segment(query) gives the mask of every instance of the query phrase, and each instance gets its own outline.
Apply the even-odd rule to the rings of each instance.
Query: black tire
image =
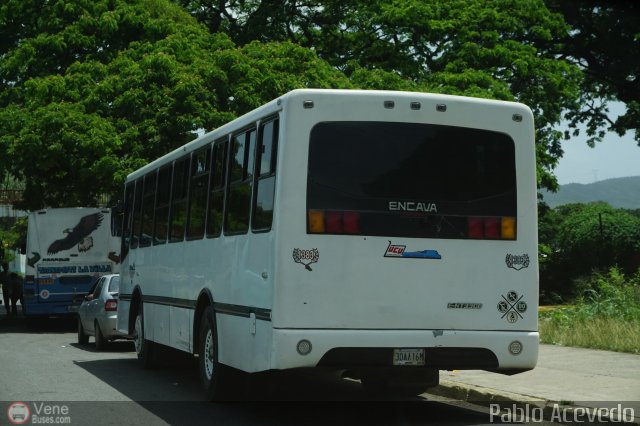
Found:
[[[86,334],[80,318],[79,316],[77,319],[78,326],[77,328],[78,340],[78,344],[83,345],[84,345],[88,344],[89,336]]]
[[[146,339],[144,335],[144,324],[143,305],[141,301],[140,303],[134,325],[133,335],[132,335],[137,356],[139,362],[143,368],[148,369],[153,367],[153,361],[154,343]]]
[[[96,349],[100,351],[105,349],[108,343],[103,334],[100,328],[98,321],[96,320],[94,325],[95,331],[95,343]]]
[[[215,319],[215,315],[213,310],[209,305],[202,314],[201,325],[199,332],[199,353],[198,365],[200,380],[206,397],[210,400],[220,400],[223,398],[224,386],[225,367],[218,362],[218,348],[217,329]]]

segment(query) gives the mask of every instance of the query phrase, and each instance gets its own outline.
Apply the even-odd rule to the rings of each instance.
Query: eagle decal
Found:
[[[63,233],[67,234],[65,238],[54,241],[48,248],[48,254],[51,255],[66,250],[72,249],[77,244],[79,252],[87,252],[93,245],[93,238],[89,235],[99,227],[103,220],[103,213],[94,213],[81,218],[78,224],[73,228],[64,229]]]

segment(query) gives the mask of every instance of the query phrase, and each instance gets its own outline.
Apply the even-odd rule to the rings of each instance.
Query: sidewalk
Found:
[[[538,363],[535,369],[518,375],[510,376],[481,371],[462,371],[440,372],[440,386],[428,392],[434,394],[464,401],[481,403],[486,405],[492,402],[501,401],[501,405],[512,402],[529,403],[550,407],[555,403],[577,407],[614,408],[620,404],[624,407],[633,408],[635,415],[635,423],[640,425],[640,355],[549,345],[540,345]]]

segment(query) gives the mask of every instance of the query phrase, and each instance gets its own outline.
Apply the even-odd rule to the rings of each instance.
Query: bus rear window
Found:
[[[308,233],[344,234],[433,238],[490,239],[515,239],[517,208],[515,149],[513,140],[506,134],[485,130],[429,124],[382,122],[322,122],[311,130],[307,190],[307,215]]]

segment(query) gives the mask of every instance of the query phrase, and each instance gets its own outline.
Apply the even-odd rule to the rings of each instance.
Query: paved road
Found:
[[[71,424],[112,425],[128,424],[135,425],[177,424],[262,425],[386,425],[457,424],[464,425],[487,424],[490,419],[486,410],[420,398],[397,401],[372,401],[362,392],[358,382],[322,376],[291,374],[264,374],[251,377],[252,391],[236,402],[214,404],[204,401],[201,395],[193,361],[179,354],[167,352],[159,368],[144,371],[138,366],[131,342],[114,342],[105,352],[97,352],[91,342],[87,347],[76,344],[75,321],[52,321],[43,327],[28,328],[24,319],[7,320],[4,316],[0,320],[0,402],[0,424],[6,424],[6,412],[11,403],[21,401],[30,405],[32,414],[37,409],[59,410],[67,414]],[[238,383],[246,383],[246,376],[240,376]]]

